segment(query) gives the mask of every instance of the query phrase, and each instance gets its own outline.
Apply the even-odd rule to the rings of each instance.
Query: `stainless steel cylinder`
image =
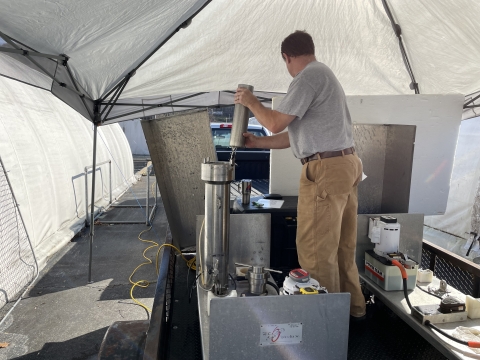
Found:
[[[248,179],[242,179],[239,185],[239,191],[242,195],[242,204],[249,204],[250,202],[251,191],[252,185],[252,180]]]
[[[211,162],[205,161],[201,166],[201,179],[205,181],[205,212],[204,233],[203,242],[200,246],[200,261],[201,270],[200,283],[204,289],[211,290],[217,295],[225,295],[228,290],[229,225],[230,221],[230,184],[234,177],[234,166],[229,162]]]
[[[249,116],[249,109],[241,104],[235,104],[231,134],[230,147],[235,148],[243,148],[245,145],[245,138],[243,137],[243,133],[247,132]],[[238,87],[247,89],[253,92],[254,88],[253,86],[244,84],[239,84]]]
[[[268,280],[269,274],[265,270],[263,266],[252,266],[248,271],[249,289],[250,293],[257,295],[262,295],[266,294],[266,285]]]

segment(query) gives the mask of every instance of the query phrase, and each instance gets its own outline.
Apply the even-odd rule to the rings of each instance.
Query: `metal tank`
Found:
[[[206,290],[212,290],[215,295],[226,295],[228,291],[228,268],[229,246],[230,212],[230,184],[234,178],[234,165],[230,162],[210,162],[209,159],[205,159],[201,166],[201,179],[205,181],[205,219],[202,227],[204,235],[199,245],[200,268],[201,274],[200,279],[200,286]]]
[[[249,116],[249,109],[241,104],[235,104],[233,120],[232,128],[231,133],[230,146],[232,149],[243,148],[245,145],[245,138],[243,137],[243,133],[247,132]],[[253,93],[254,87],[250,85],[243,84],[239,84],[238,87],[247,89]]]

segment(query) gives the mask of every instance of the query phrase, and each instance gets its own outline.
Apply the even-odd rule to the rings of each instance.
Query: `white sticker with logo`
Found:
[[[260,346],[273,345],[279,345],[298,344],[302,343],[302,323],[288,323],[286,324],[265,324],[260,326]]]

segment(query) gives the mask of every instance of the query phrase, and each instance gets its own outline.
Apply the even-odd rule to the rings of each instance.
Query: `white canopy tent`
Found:
[[[285,36],[297,29],[306,30],[314,37],[317,59],[327,64],[338,77],[348,95],[364,95],[461,93],[465,96],[464,119],[473,117],[480,102],[480,47],[479,29],[480,2],[472,0],[438,0],[406,1],[400,0],[344,1],[224,0],[151,0],[103,2],[94,0],[42,2],[32,0],[0,1],[0,74],[50,91],[94,124],[94,168],[95,162],[97,129],[99,125],[200,106],[216,106],[232,102],[232,94],[218,91],[233,90],[239,82],[253,84],[260,94],[286,92],[290,80],[280,55],[280,43]]]
[[[459,92],[466,96],[465,118],[473,117],[478,99],[472,101],[480,89],[480,43],[477,19],[480,14],[480,3],[472,0],[427,0],[419,2],[395,0],[354,1],[294,1],[272,0],[259,2],[254,0],[223,1],[189,0],[182,1],[168,0],[117,1],[113,4],[89,0],[80,2],[65,0],[46,2],[27,0],[12,2],[1,0],[0,36],[4,41],[0,48],[1,74],[47,89],[93,122],[126,120],[142,116],[144,110],[158,104],[160,109],[175,99],[158,99],[170,96],[233,89],[238,82],[252,83],[258,91],[285,92],[290,80],[280,57],[279,44],[284,37],[296,29],[304,29],[311,33],[317,46],[317,57],[336,73],[348,95],[404,94],[413,93],[415,88],[422,93],[444,93]],[[217,105],[204,98],[196,105]],[[135,106],[106,106],[110,104],[131,103]],[[132,113],[122,118],[117,115]]]

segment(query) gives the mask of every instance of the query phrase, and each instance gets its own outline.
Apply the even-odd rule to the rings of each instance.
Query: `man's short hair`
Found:
[[[315,48],[313,40],[311,36],[305,31],[298,30],[288,36],[281,42],[281,48],[282,58],[284,53],[289,56],[294,57],[305,55],[315,55]]]

